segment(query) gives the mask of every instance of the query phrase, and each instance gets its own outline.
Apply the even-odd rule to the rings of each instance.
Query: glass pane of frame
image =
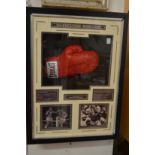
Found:
[[[89,89],[90,86],[105,86],[109,85],[109,81],[111,57],[113,37],[107,35],[101,36],[103,35],[90,35],[89,38],[72,37],[68,37],[68,34],[60,33],[47,33],[43,32],[42,35],[42,86],[61,86],[65,89]]]
[[[101,137],[114,136],[116,129],[116,119],[119,89],[119,85],[121,62],[124,21],[120,17],[116,18],[117,14],[113,14],[114,17],[110,17],[110,13],[107,17],[90,17],[82,16],[60,15],[45,14],[41,10],[42,14],[31,14],[31,20],[30,24],[31,28],[31,50],[27,51],[31,53],[31,69],[32,73],[31,80],[32,84],[29,88],[31,93],[31,107],[28,112],[32,113],[31,123],[27,125],[32,131],[30,139],[35,143],[39,140],[42,142],[62,141],[66,139],[70,140],[75,139],[93,139]]]

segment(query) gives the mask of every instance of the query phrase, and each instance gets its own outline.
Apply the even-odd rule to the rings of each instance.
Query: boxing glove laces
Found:
[[[96,68],[99,62],[99,60],[98,56],[96,52],[92,50],[87,51],[83,50],[81,46],[79,45],[70,45],[66,47],[65,48],[60,55],[52,57],[49,57],[45,59],[45,66],[46,64],[45,70],[45,74],[47,78],[60,78],[72,76],[79,74],[87,74],[93,72]]]

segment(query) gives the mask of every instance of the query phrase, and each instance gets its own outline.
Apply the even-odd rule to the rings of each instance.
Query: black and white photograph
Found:
[[[71,105],[62,105],[58,104],[60,105],[51,105],[41,106],[41,130],[54,130],[67,129],[71,129],[72,119],[72,109]]]
[[[80,113],[79,124],[79,128],[107,128],[108,124],[109,105],[107,104],[81,104],[80,107]]]

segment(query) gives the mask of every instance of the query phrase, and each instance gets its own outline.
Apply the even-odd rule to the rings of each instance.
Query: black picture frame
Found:
[[[55,143],[70,142],[83,141],[104,140],[112,139],[116,138],[119,134],[120,125],[121,109],[121,104],[123,88],[123,83],[124,71],[125,61],[126,47],[128,28],[128,14],[124,13],[104,12],[91,11],[87,10],[88,11],[82,10],[78,11],[78,10],[71,9],[67,10],[65,9],[51,8],[43,8],[27,7],[26,10],[26,117],[27,137],[27,144],[40,144]],[[124,21],[123,39],[122,48],[121,65],[119,83],[119,90],[117,108],[115,133],[113,135],[101,136],[80,137],[65,138],[49,139],[33,139],[32,136],[32,85],[31,74],[32,70],[31,65],[31,28],[30,22],[32,13],[43,14],[48,14],[67,15],[82,16],[95,17],[99,17],[118,18],[122,18]]]

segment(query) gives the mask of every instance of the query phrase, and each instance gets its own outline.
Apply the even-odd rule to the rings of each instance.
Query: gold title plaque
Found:
[[[59,7],[69,7],[74,8],[89,9],[93,9],[104,10],[108,9],[108,4],[109,0],[42,0],[42,5],[44,6]]]
[[[87,29],[94,30],[106,30],[106,25],[102,25],[88,24],[83,24],[75,23],[77,24],[73,23],[68,23],[56,22],[52,22],[51,25],[52,28],[60,28],[75,29],[85,29],[89,30]]]

